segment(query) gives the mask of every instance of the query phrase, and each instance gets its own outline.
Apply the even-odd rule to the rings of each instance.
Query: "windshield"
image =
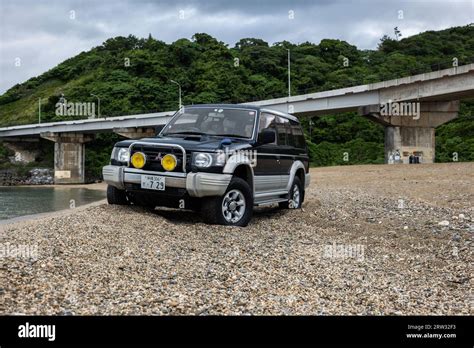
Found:
[[[178,113],[169,123],[160,135],[185,134],[211,135],[218,136],[222,136],[242,138],[252,138],[255,123],[256,111],[249,109],[236,109],[213,107],[187,107],[181,109]]]

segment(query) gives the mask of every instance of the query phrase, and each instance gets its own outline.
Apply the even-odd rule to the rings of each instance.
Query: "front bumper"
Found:
[[[165,177],[165,187],[185,189],[191,197],[220,196],[224,194],[231,180],[232,175],[228,174],[204,173],[206,172],[190,173],[161,172],[147,171],[119,166],[108,165],[103,168],[103,178],[106,183],[119,189],[124,190],[126,184],[141,184],[141,175],[156,175]],[[159,193],[161,191],[143,190],[150,193]]]

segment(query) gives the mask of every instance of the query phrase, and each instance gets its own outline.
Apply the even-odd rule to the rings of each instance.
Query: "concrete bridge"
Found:
[[[258,101],[245,104],[263,106],[291,113],[299,117],[311,117],[341,112],[358,111],[360,115],[385,126],[385,158],[398,150],[406,163],[410,154],[414,153],[422,157],[423,163],[433,163],[435,156],[435,128],[457,117],[460,100],[474,97],[474,63],[442,70],[370,84],[296,96]],[[15,151],[15,157],[20,161],[31,161],[35,159],[34,143],[39,141],[40,137],[55,142],[55,183],[84,183],[84,157],[85,143],[94,139],[94,134],[102,132],[114,132],[129,138],[139,138],[154,135],[156,126],[164,125],[175,111],[165,112],[85,120],[79,120],[17,126],[0,128],[0,137],[8,147]]]
[[[39,151],[37,144],[41,138],[53,141],[55,148],[54,152],[55,178],[55,183],[84,183],[85,179],[85,143],[92,141],[97,133],[106,132],[114,132],[128,138],[136,139],[156,135],[155,127],[166,124],[175,111],[154,113],[104,118],[42,123],[0,128],[0,140],[3,140],[4,145],[15,152],[15,161],[27,163],[34,161]]]

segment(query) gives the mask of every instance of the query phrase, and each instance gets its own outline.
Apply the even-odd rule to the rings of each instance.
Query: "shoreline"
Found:
[[[10,218],[2,220],[0,220],[0,231],[6,227],[17,227],[16,224],[23,226],[24,223],[34,221],[45,218],[67,215],[75,211],[80,211],[86,208],[102,204],[107,203],[106,199],[101,199],[101,200],[78,206],[72,210],[67,208],[59,210],[25,215]],[[5,188],[44,188],[66,189],[77,188],[81,188],[98,191],[106,191],[107,186],[105,182],[100,183],[86,184],[56,185],[58,184],[49,185],[28,185],[6,186],[0,186],[0,189]]]
[[[43,187],[50,188],[66,188],[64,189],[73,188],[82,188],[94,190],[98,190],[105,191],[108,185],[104,182],[100,182],[102,183],[80,184],[57,184],[35,185],[18,185],[4,186],[0,185],[0,188],[16,188],[20,187],[27,188],[39,188]]]
[[[3,220],[0,220],[0,233],[6,228],[17,228],[24,227],[39,220],[47,219],[50,218],[61,217],[93,207],[102,205],[107,203],[107,199],[103,199],[98,201],[85,204],[77,207],[73,209],[64,209],[56,211],[25,215]]]

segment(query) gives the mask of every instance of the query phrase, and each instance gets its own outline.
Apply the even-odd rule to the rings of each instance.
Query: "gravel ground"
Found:
[[[0,314],[48,314],[71,315],[100,314],[188,314],[197,315],[220,314],[315,314],[319,315],[384,314],[419,315],[472,314],[472,238],[474,231],[474,162],[430,165],[379,165],[312,168],[312,183],[301,211],[283,211],[270,207],[257,209],[248,228],[229,228],[204,224],[198,214],[171,210],[146,211],[136,207],[119,207],[103,204],[26,223],[0,227],[0,244],[38,246],[37,258],[14,257],[10,255],[0,258]]]

